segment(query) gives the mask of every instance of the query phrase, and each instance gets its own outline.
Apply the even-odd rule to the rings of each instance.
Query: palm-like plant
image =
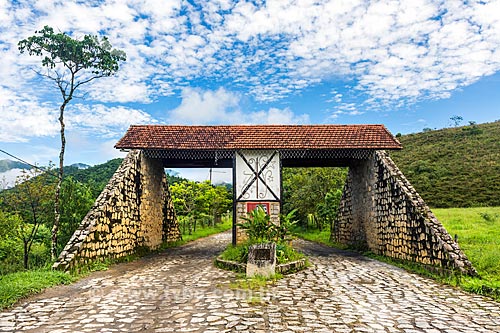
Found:
[[[281,242],[289,240],[288,237],[289,232],[292,226],[298,222],[294,218],[295,210],[293,210],[286,215],[281,215],[280,221],[280,225],[272,223],[270,217],[260,205],[254,210],[247,215],[249,216],[242,218],[246,221],[237,225],[243,229],[245,229],[251,243],[258,243],[275,241],[276,242]]]

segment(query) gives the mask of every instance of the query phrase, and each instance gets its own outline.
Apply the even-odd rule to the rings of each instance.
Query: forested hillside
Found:
[[[109,161],[105,163],[93,166],[86,169],[80,169],[76,167],[70,166],[65,168],[65,172],[66,176],[71,176],[75,180],[88,185],[91,187],[94,197],[97,198],[97,197],[108,182],[121,163],[123,159],[117,158]]]
[[[462,207],[485,206],[500,206],[500,120],[492,123],[480,124],[471,124],[467,126],[428,131],[402,136],[398,138],[404,147],[402,151],[391,152],[391,156],[398,166],[427,203],[432,207]]]

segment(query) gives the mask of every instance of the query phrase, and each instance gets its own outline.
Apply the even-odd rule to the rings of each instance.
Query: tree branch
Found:
[[[86,80],[77,82],[77,84],[75,86],[75,90],[80,86],[89,82],[95,79],[101,78],[107,76],[103,74],[102,75],[94,76]]]

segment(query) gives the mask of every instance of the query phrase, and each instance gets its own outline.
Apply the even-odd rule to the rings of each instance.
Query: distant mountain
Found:
[[[27,170],[31,169],[31,166],[22,162],[5,159],[0,161],[0,191],[7,188],[13,187],[15,183],[17,177],[21,175],[23,170]]]
[[[0,173],[2,173],[8,171],[12,169],[31,169],[31,166],[27,164],[17,161],[10,160],[8,159],[3,159],[5,160],[0,160]]]
[[[389,154],[401,170],[426,202],[432,207],[462,207],[485,206],[500,206],[500,120],[492,123],[478,124],[472,123],[467,126],[448,128],[437,130],[426,130],[420,133],[405,135],[398,137],[403,146],[402,151],[394,151]]]

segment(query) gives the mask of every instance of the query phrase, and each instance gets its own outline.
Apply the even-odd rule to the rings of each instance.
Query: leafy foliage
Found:
[[[86,35],[81,40],[71,37],[64,33],[55,33],[53,28],[46,26],[41,30],[35,31],[35,35],[19,41],[18,46],[20,53],[26,52],[30,55],[41,57],[41,65],[46,68],[46,73],[38,72],[42,76],[51,80],[55,83],[61,94],[62,102],[59,108],[59,115],[61,146],[59,157],[59,167],[58,180],[55,188],[54,203],[54,217],[51,234],[51,256],[54,260],[57,256],[58,238],[61,214],[61,205],[60,200],[61,188],[64,176],[64,157],[66,144],[64,114],[66,106],[74,97],[75,92],[83,85],[93,80],[112,75],[118,70],[120,61],[126,61],[126,54],[120,50],[112,49],[111,45],[106,37],[100,39],[96,36]]]
[[[43,256],[45,244],[43,237],[40,237],[39,231],[43,231],[43,225],[48,223],[53,210],[52,199],[54,188],[52,179],[49,173],[33,168],[28,171],[24,169],[21,176],[18,177],[15,188],[3,193],[4,203],[9,209],[10,214],[3,214],[3,223],[9,224],[9,230],[5,230],[6,234],[1,236],[0,241],[4,239],[18,244],[12,248],[18,251],[13,251],[10,258],[4,258],[7,262],[13,258],[18,258],[22,252],[21,261],[25,269],[29,268],[30,254],[35,247],[38,253]],[[8,270],[4,262],[1,266],[3,271]],[[11,269],[17,269],[17,265],[13,265]],[[43,262],[46,260],[41,259],[37,260]],[[5,245],[0,243],[0,246]]]
[[[199,227],[214,226],[221,220],[222,215],[232,209],[232,193],[224,186],[213,186],[208,181],[204,182],[198,182],[185,180],[170,185],[170,189],[175,210],[180,223],[182,232],[189,235]]]
[[[2,275],[19,270],[23,268],[23,262],[22,258],[23,250],[22,242],[19,238],[19,232],[18,234],[19,227],[23,222],[19,215],[15,214],[6,213],[0,210],[0,275]]]
[[[250,243],[275,242],[282,242],[290,240],[290,229],[298,222],[294,217],[296,210],[293,210],[285,215],[281,215],[279,225],[272,222],[269,216],[262,207],[257,206],[257,208],[250,212],[247,217],[243,217],[245,222],[237,224],[238,226],[245,230]]]
[[[287,244],[283,243],[278,243],[276,246],[276,258],[277,264],[283,264],[291,262],[296,261],[305,257],[306,256],[302,253],[297,251],[291,246]]]
[[[83,219],[92,206],[95,200],[90,186],[75,180],[71,177],[66,177],[62,185],[61,194],[62,203],[61,212],[61,220],[59,252],[62,250],[80,224]]]
[[[109,76],[113,74],[118,70],[120,61],[125,61],[126,57],[125,53],[119,50],[113,49],[106,36],[100,40],[97,36],[86,35],[80,40],[71,37],[64,33],[55,33],[53,27],[45,26],[42,30],[36,31],[34,36],[29,37],[19,42],[18,46],[21,53],[27,52],[30,55],[40,56],[42,59],[41,65],[50,69],[58,69],[62,66],[74,75],[89,69],[91,74],[85,78],[75,83],[75,88],[89,81],[98,77]],[[64,80],[64,76],[57,71],[54,78],[60,81]]]
[[[277,239],[277,234],[276,225],[272,223],[269,215],[265,211],[261,206],[257,206],[257,208],[250,212],[247,217],[243,217],[245,222],[237,224],[238,226],[245,230],[250,242],[253,243],[259,243],[272,241]]]
[[[248,260],[248,252],[249,248],[248,244],[242,244],[238,245],[230,245],[220,254],[220,258],[224,260],[232,261],[240,263],[246,263]]]
[[[309,226],[313,221],[313,227],[321,230],[330,225],[336,217],[344,184],[345,184],[347,173],[347,168],[285,168],[283,171],[283,206],[284,212],[289,212],[296,208],[296,215],[300,226],[305,227]]]
[[[391,152],[391,157],[427,203],[433,207],[463,207],[486,206],[500,206],[500,120],[492,123],[478,124],[471,122],[467,126],[437,130],[401,136],[399,139],[404,148],[400,151]]]

